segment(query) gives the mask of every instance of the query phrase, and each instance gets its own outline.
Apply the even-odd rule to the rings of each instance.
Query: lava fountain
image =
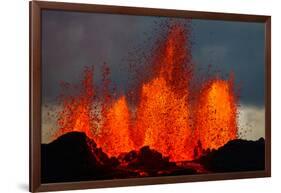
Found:
[[[120,153],[127,152],[131,151],[133,148],[133,143],[130,137],[129,136],[130,117],[130,113],[125,96],[121,96],[110,108],[104,118],[104,122],[101,133],[102,138],[103,139],[98,141],[100,145],[108,155],[113,156],[118,156]]]
[[[140,102],[137,111],[137,120],[136,122],[137,130],[143,132],[143,145],[147,145],[160,152],[165,156],[169,156],[171,160],[183,160],[192,159],[194,156],[184,149],[186,140],[190,139],[191,132],[189,115],[190,116],[188,100],[189,94],[189,88],[188,88],[190,77],[191,79],[190,69],[188,44],[185,30],[181,26],[175,25],[169,31],[167,36],[156,49],[154,54],[153,63],[154,77],[148,82],[143,84],[141,88]]]
[[[195,121],[195,126],[198,130],[199,138],[203,149],[216,149],[224,145],[229,141],[237,138],[237,120],[236,122],[237,110],[236,99],[233,90],[233,79],[230,78],[229,80],[222,80],[218,79],[210,80],[203,85],[199,98],[197,102]]]
[[[73,96],[63,95],[60,96],[60,104],[62,107],[62,111],[58,112],[57,119],[57,124],[59,128],[53,137],[57,137],[68,132],[74,131],[83,132],[92,139],[93,137],[93,130],[95,126],[96,115],[92,111],[95,94],[93,82],[93,69],[89,68],[85,68],[84,73],[84,79],[81,81],[82,87],[78,95]]]
[[[233,79],[223,80],[215,77],[197,84],[196,90],[190,86],[194,76],[189,39],[189,33],[187,29],[178,23],[170,26],[166,35],[157,43],[150,59],[151,77],[139,83],[138,103],[133,107],[127,103],[126,94],[119,96],[110,90],[110,69],[105,63],[102,68],[102,86],[94,85],[94,70],[86,67],[80,93],[73,96],[65,96],[61,97],[62,110],[57,115],[57,121],[58,129],[54,136],[57,137],[71,131],[78,131],[83,132],[92,139],[110,156],[117,156],[121,153],[139,149],[144,146],[149,146],[174,161],[192,160],[200,156],[203,149],[216,149],[231,140],[237,138],[237,102],[234,91]]]

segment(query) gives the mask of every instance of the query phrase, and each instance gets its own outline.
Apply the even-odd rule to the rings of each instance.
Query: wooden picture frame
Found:
[[[30,192],[45,191],[53,191],[97,188],[123,186],[129,186],[155,184],[177,183],[188,182],[216,180],[237,179],[248,178],[271,177],[271,17],[269,16],[220,13],[189,11],[146,8],[126,7],[83,4],[36,1],[29,2],[30,16],[30,167]],[[193,175],[136,178],[90,181],[71,182],[53,183],[41,184],[41,96],[42,82],[41,61],[42,56],[41,49],[41,29],[42,24],[41,17],[42,10],[58,10],[78,12],[120,14],[148,16],[158,16],[184,18],[201,19],[215,20],[236,21],[265,23],[265,27],[265,90],[265,145],[265,169],[261,171],[251,171],[224,173],[217,173]]]

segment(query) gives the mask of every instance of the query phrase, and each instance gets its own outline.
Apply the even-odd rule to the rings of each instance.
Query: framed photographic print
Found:
[[[46,191],[170,183],[262,177],[269,177],[271,172],[271,16],[202,12],[83,4],[31,1],[30,6],[30,191]]]

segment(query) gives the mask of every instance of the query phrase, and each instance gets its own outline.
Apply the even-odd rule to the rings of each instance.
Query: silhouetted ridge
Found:
[[[260,140],[254,141],[250,141],[239,139],[234,140],[230,141],[226,144],[218,149],[219,150],[214,150],[207,153],[198,160],[202,164],[210,171],[215,172],[228,172],[243,171],[247,171],[264,170],[265,164],[265,142],[263,138],[258,139]]]
[[[70,132],[60,137],[54,141],[48,144],[42,144],[42,149],[41,153],[42,159],[42,181],[43,183],[75,181],[89,180],[100,179],[106,179],[116,177],[122,177],[125,175],[129,176],[130,174],[118,170],[113,167],[119,164],[118,160],[113,158],[108,158],[108,156],[103,152],[101,148],[97,148],[97,146],[95,142],[87,137],[84,133],[76,132]]]
[[[168,157],[165,157],[160,153],[152,149],[148,146],[143,147],[137,151],[135,150],[125,153],[120,154],[117,158],[113,157],[109,158],[106,153],[102,151],[102,149],[97,147],[95,141],[87,137],[84,133],[78,132],[70,132],[61,136],[57,139],[50,143],[41,145],[42,171],[42,183],[68,182],[75,181],[98,180],[152,176],[167,176],[184,175],[200,173],[225,172],[247,171],[260,170],[264,170],[264,138],[257,141],[235,140],[230,141],[222,147],[217,150],[205,151],[204,156],[194,161],[170,162]]]

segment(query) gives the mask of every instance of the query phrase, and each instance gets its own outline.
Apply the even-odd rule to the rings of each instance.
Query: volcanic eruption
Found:
[[[54,136],[56,138],[66,133],[76,131],[85,133],[87,137],[95,141],[97,145],[110,157],[117,157],[123,153],[137,151],[143,147],[148,146],[174,162],[193,160],[201,156],[203,151],[209,149],[217,149],[229,141],[237,138],[237,101],[234,90],[233,76],[226,80],[215,77],[211,77],[199,84],[195,88],[191,86],[194,76],[189,35],[189,31],[183,25],[175,23],[170,25],[165,36],[157,42],[150,58],[150,68],[151,76],[138,84],[138,92],[134,92],[138,99],[136,104],[129,104],[126,92],[120,95],[112,91],[112,82],[110,78],[110,68],[104,63],[102,70],[102,84],[96,85],[93,78],[95,69],[86,66],[79,94],[67,95],[61,95],[60,102],[62,109],[57,115],[57,123],[59,127]]]

